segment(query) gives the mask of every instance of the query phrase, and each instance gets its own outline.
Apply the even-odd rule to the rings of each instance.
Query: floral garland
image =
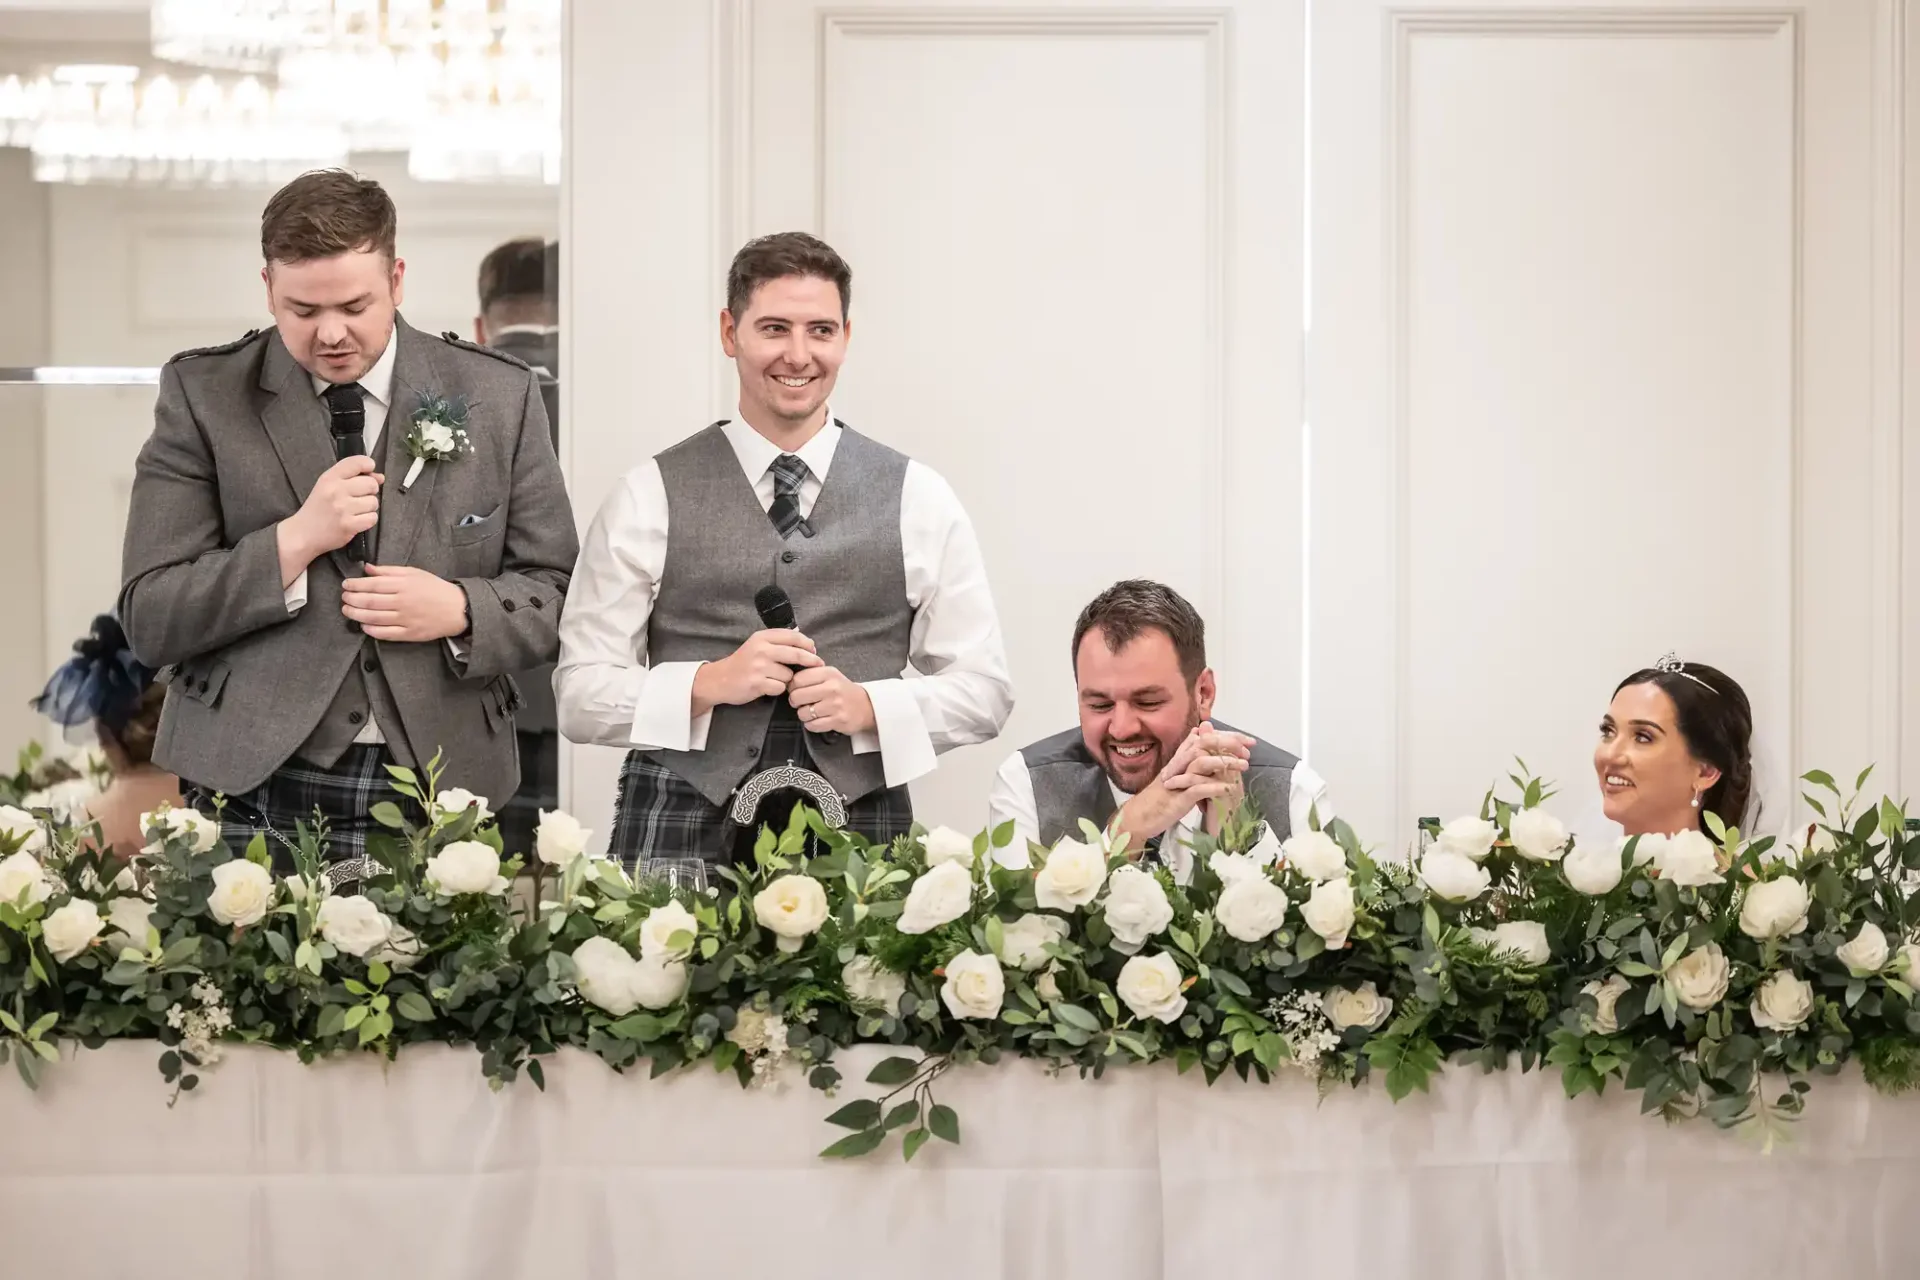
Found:
[[[34,1085],[60,1040],[157,1039],[173,1095],[196,1087],[225,1044],[260,1043],[315,1057],[433,1042],[472,1044],[496,1088],[525,1073],[543,1089],[542,1058],[569,1044],[653,1076],[704,1062],[752,1086],[792,1069],[828,1093],[842,1084],[834,1052],[857,1042],[897,1046],[866,1078],[882,1094],[843,1103],[827,1120],[846,1131],[823,1155],[862,1156],[898,1133],[907,1159],[933,1138],[960,1141],[959,1119],[934,1093],[950,1066],[1019,1056],[1094,1077],[1123,1064],[1171,1060],[1179,1071],[1265,1080],[1293,1069],[1329,1088],[1379,1075],[1395,1100],[1426,1087],[1444,1061],[1558,1069],[1569,1096],[1619,1083],[1669,1119],[1700,1115],[1772,1142],[1803,1106],[1811,1078],[1856,1059],[1875,1088],[1898,1093],[1920,1084],[1919,903],[1905,888],[1920,854],[1901,807],[1848,801],[1827,774],[1807,774],[1819,822],[1796,849],[1724,829],[1576,847],[1532,777],[1441,829],[1413,866],[1373,858],[1343,822],[1292,836],[1271,863],[1259,860],[1250,810],[1198,841],[1190,884],[1128,858],[1124,843],[1091,826],[1051,847],[1015,848],[1009,827],[971,837],[942,827],[874,847],[801,809],[705,895],[633,878],[584,852],[590,834],[565,813],[544,813],[531,859],[505,857],[485,799],[442,786],[437,763],[420,774],[394,767],[395,800],[375,805],[377,874],[355,894],[334,893],[324,872],[325,827],[301,829],[293,876],[272,875],[263,836],[235,857],[212,819],[185,810],[149,814],[146,851],[123,866],[50,811],[0,807],[0,1052]],[[525,862],[533,897],[517,908],[509,888]]]

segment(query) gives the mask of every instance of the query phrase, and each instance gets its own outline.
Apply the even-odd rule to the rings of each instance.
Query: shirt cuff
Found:
[[[875,725],[874,732],[851,735],[854,754],[867,754],[877,749],[882,755],[885,784],[889,787],[900,786],[934,770],[936,763],[936,754],[918,702],[904,679],[888,679],[861,684],[873,706]]]
[[[464,674],[469,650],[469,646],[458,638],[448,637],[445,642],[449,656],[453,663],[457,672]]]
[[[308,571],[303,569],[292,584],[284,589],[283,595],[287,612],[291,614],[299,612],[306,605],[308,598]]]
[[[711,710],[696,717],[691,714],[694,678],[702,662],[669,662],[656,665],[648,669],[635,706],[630,740],[634,747],[678,751],[699,751],[705,748],[711,723]]]

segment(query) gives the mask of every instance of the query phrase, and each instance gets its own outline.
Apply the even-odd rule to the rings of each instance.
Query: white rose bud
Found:
[[[1158,952],[1151,957],[1133,956],[1122,968],[1115,985],[1115,992],[1136,1017],[1156,1019],[1166,1025],[1178,1021],[1189,1003],[1183,993],[1184,978],[1172,956]]]
[[[40,821],[32,814],[15,806],[0,806],[0,837],[20,842],[16,852],[32,853],[45,849],[48,843],[46,833]]]
[[[1901,946],[1900,953],[1904,960],[1904,967],[1902,977],[1909,987],[1920,989],[1920,946],[1913,943],[1906,943]]]
[[[699,926],[694,914],[678,901],[671,901],[651,910],[641,925],[640,942],[642,958],[660,957],[669,960],[684,960],[691,954]],[[679,934],[687,935],[678,947],[671,941]]]
[[[500,873],[500,856],[492,847],[482,842],[468,840],[449,844],[428,859],[425,870],[427,878],[443,892],[451,896],[470,894],[498,895],[506,891],[508,883]]]
[[[1380,1028],[1391,1014],[1394,1002],[1389,998],[1379,995],[1373,981],[1369,980],[1354,988],[1335,987],[1328,990],[1322,998],[1322,1006],[1335,1030],[1341,1032],[1356,1026],[1369,1031]]]
[[[393,923],[368,897],[357,895],[328,897],[320,905],[315,918],[322,938],[331,943],[341,952],[358,957],[363,957],[390,941]]]
[[[108,924],[117,934],[124,935],[130,944],[144,950],[154,908],[154,904],[138,897],[119,896],[109,902]]]
[[[575,986],[583,998],[616,1017],[630,1013],[636,1007],[638,998],[631,975],[637,966],[632,957],[618,944],[608,938],[596,936],[581,942],[571,956],[575,972]]]
[[[1214,916],[1226,933],[1240,942],[1257,943],[1269,937],[1281,927],[1287,914],[1290,899],[1282,889],[1260,873],[1228,882],[1215,905]]]
[[[1324,940],[1329,949],[1337,950],[1346,947],[1349,931],[1356,917],[1352,887],[1349,880],[1342,878],[1318,884],[1308,900],[1302,905],[1301,914],[1308,926]]]
[[[1240,854],[1225,852],[1216,852],[1208,859],[1208,867],[1221,882],[1223,887],[1248,878],[1265,878],[1263,865],[1250,854]]]
[[[1045,949],[1048,944],[1063,941],[1069,935],[1066,921],[1057,916],[1027,913],[1002,925],[1002,944],[999,957],[1003,962],[1030,973],[1048,965],[1050,958]]]
[[[947,826],[939,826],[927,833],[924,843],[925,855],[929,868],[951,862],[964,863],[970,870],[975,862],[974,839]]]
[[[1688,831],[1672,835],[1656,858],[1656,866],[1661,877],[1677,885],[1693,887],[1725,883],[1718,864],[1718,852],[1710,838],[1698,831]]]
[[[535,852],[540,861],[550,866],[565,867],[584,852],[592,832],[571,815],[562,811],[543,811],[540,815],[535,842]]]
[[[1438,838],[1438,848],[1477,862],[1484,860],[1492,850],[1499,834],[1497,825],[1493,821],[1473,816],[1466,816],[1454,820],[1443,827]]]
[[[842,968],[842,980],[850,1000],[857,1004],[878,1006],[891,1016],[898,1016],[900,997],[905,994],[907,985],[905,977],[882,967],[871,956],[857,955]]]
[[[806,937],[817,931],[829,915],[826,894],[819,882],[806,875],[790,873],[776,878],[756,894],[753,900],[756,921],[775,934],[780,951],[790,953],[799,951]]]
[[[1508,921],[1491,929],[1474,929],[1470,931],[1472,936],[1498,954],[1516,958],[1522,963],[1535,966],[1547,963],[1551,954],[1544,926],[1535,921]]]
[[[1697,1011],[1706,1011],[1718,1003],[1726,995],[1731,967],[1718,944],[1710,943],[1687,953],[1668,970],[1668,978],[1674,986],[1682,1003]]]
[[[20,851],[0,861],[0,900],[10,904],[19,904],[24,893],[26,906],[43,902],[52,894],[52,884],[44,869],[30,852]]]
[[[449,788],[441,791],[434,802],[441,812],[438,825],[445,825],[459,818],[470,808],[478,808],[478,822],[485,822],[493,816],[488,799],[462,788]]]
[[[1477,898],[1488,889],[1491,881],[1490,873],[1477,862],[1443,847],[1434,847],[1420,861],[1419,876],[1430,892],[1445,901],[1463,903]]]
[[[1043,1001],[1052,1001],[1060,999],[1062,994],[1059,987],[1057,977],[1057,966],[1051,965],[1035,981],[1035,993]]]
[[[194,853],[204,853],[213,849],[220,840],[220,824],[209,816],[188,808],[165,808],[142,815],[141,830],[151,834],[142,851],[153,855],[162,852],[166,841],[173,839],[184,839]],[[157,836],[152,834],[155,828],[159,829]]]
[[[1514,814],[1510,821],[1510,840],[1516,852],[1535,862],[1550,862],[1560,858],[1570,838],[1567,828],[1554,816],[1542,809],[1530,808]]]
[[[225,862],[212,870],[213,889],[208,900],[208,911],[218,923],[243,928],[258,923],[265,916],[273,898],[274,882],[268,868],[244,859]]]
[[[982,955],[969,949],[954,956],[944,965],[945,978],[941,993],[943,1003],[955,1018],[990,1020],[999,1017],[1005,994],[1005,976],[997,959],[990,955]]]
[[[1576,891],[1591,896],[1603,896],[1617,887],[1625,874],[1620,850],[1602,843],[1578,844],[1566,854],[1561,864],[1563,873],[1569,883]]]
[[[1856,977],[1870,976],[1880,971],[1887,963],[1891,954],[1889,943],[1883,931],[1871,921],[1864,922],[1854,938],[1836,949],[1836,958],[1846,965],[1852,975]]]
[[[1106,922],[1113,935],[1115,949],[1126,954],[1137,952],[1149,939],[1165,930],[1173,919],[1173,909],[1162,886],[1153,874],[1138,867],[1129,865],[1119,868],[1110,876],[1108,894],[1104,907]]]
[[[1602,982],[1589,982],[1582,987],[1582,992],[1595,997],[1598,1007],[1595,1015],[1587,1020],[1589,1029],[1597,1034],[1612,1035],[1618,1031],[1617,1014],[1617,1002],[1631,987],[1630,981],[1620,974],[1611,974]]]
[[[1810,896],[1805,883],[1789,875],[1751,885],[1747,890],[1739,918],[1739,926],[1745,935],[1762,940],[1789,937],[1802,932],[1807,928]]]
[[[1804,1024],[1812,1012],[1814,995],[1812,985],[1786,970],[1772,974],[1758,989],[1749,1009],[1756,1026],[1777,1031],[1790,1031]]]
[[[947,860],[933,866],[912,883],[896,926],[899,932],[911,935],[924,934],[960,918],[971,908],[974,887],[970,862]]]
[[[683,962],[670,960],[663,956],[652,956],[631,963],[626,975],[631,995],[639,1006],[651,1010],[660,1010],[670,1007],[683,997],[689,985],[690,977],[687,965]]]
[[[1041,909],[1067,911],[1090,904],[1098,894],[1107,877],[1107,856],[1103,850],[1064,836],[1051,850],[1045,863],[1035,877],[1036,902]]]
[[[75,898],[52,912],[42,921],[42,935],[48,949],[58,962],[65,963],[83,952],[101,932],[104,924],[94,901]]]
[[[1281,845],[1281,856],[1285,864],[1314,881],[1326,881],[1345,877],[1347,873],[1346,853],[1333,838],[1323,831],[1312,831],[1293,836]]]

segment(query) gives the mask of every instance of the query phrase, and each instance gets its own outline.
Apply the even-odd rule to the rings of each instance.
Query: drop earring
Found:
[[[1691,801],[1691,806],[1695,809],[1699,809],[1701,804],[1700,793],[1695,792]]]

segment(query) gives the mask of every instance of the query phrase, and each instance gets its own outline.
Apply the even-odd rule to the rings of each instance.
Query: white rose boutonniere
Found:
[[[401,493],[409,492],[428,461],[439,462],[457,460],[471,451],[468,433],[469,407],[462,399],[442,397],[431,392],[423,392],[412,414],[411,425],[403,443],[413,460],[401,485]]]

